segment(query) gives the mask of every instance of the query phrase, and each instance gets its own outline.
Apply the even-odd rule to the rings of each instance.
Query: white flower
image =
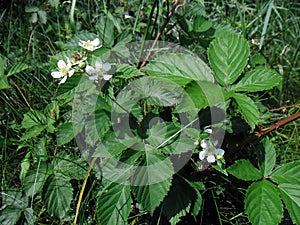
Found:
[[[59,71],[52,72],[51,75],[52,77],[57,79],[58,78],[62,78],[62,80],[58,83],[60,84],[64,83],[68,77],[70,77],[74,74],[75,70],[73,68],[72,70],[72,65],[69,58],[67,58],[67,62],[66,64],[63,60],[59,60],[57,64]]]
[[[112,76],[112,75],[107,73],[111,68],[111,64],[109,63],[104,63],[100,60],[97,60],[95,63],[95,68],[94,68],[91,66],[87,65],[85,69],[86,73],[89,75],[89,79],[92,80],[97,80],[102,76],[104,80],[109,80]]]
[[[223,149],[217,149],[213,143],[209,141],[205,140],[202,140],[201,142],[201,146],[203,149],[203,150],[199,152],[199,159],[202,160],[206,159],[208,163],[213,163],[216,161],[216,157],[218,159],[222,159],[225,152]]]
[[[89,51],[93,51],[97,49],[102,47],[102,45],[100,45],[100,41],[99,38],[94,39],[93,41],[87,40],[89,41],[84,41],[80,40],[78,44],[80,46]]]

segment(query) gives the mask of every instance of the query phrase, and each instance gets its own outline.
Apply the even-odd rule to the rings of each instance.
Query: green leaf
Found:
[[[0,211],[0,224],[3,225],[15,225],[21,216],[22,210],[18,209],[20,208],[10,207],[6,207],[6,208]]]
[[[7,77],[17,74],[23,71],[31,68],[32,67],[28,65],[23,63],[16,63],[18,64],[14,64],[8,72]]]
[[[272,87],[277,86],[281,83],[283,77],[274,71],[269,69],[260,68],[247,72],[245,75],[236,85],[231,86],[230,90],[235,91],[242,91],[253,92],[271,89]]]
[[[283,208],[281,200],[279,196],[278,192],[273,184],[266,180],[261,181],[253,183],[248,188],[245,200],[245,205],[246,213],[248,214],[249,218],[253,225],[278,225],[282,217],[283,212]]]
[[[76,128],[73,128],[74,124],[71,122],[69,122],[62,125],[57,128],[57,142],[58,146],[60,146],[64,144],[68,143],[82,130],[83,126],[83,124],[77,124]]]
[[[150,149],[145,151],[144,162],[137,169],[133,178],[132,183],[133,187],[133,191],[137,199],[142,205],[146,209],[152,214],[156,208],[162,201],[167,194],[170,188],[172,180],[173,171],[173,167],[171,161],[167,158],[162,157],[152,151],[155,151]]]
[[[243,159],[241,160],[237,160],[233,165],[228,168],[227,167],[227,172],[228,172],[233,175],[239,179],[247,181],[251,181],[261,179],[262,177],[262,176],[259,170],[253,166],[251,162],[249,160],[245,160]]]
[[[0,57],[0,90],[2,89],[6,89],[10,87],[8,81],[7,77],[4,73],[4,62],[1,56]]]
[[[260,160],[259,165],[259,167],[264,177],[269,176],[272,171],[275,165],[276,161],[276,152],[273,143],[267,138],[266,138],[263,141],[262,140],[264,148],[262,150],[262,160]]]
[[[298,185],[300,185],[300,161],[295,161],[286,164],[278,168],[274,171],[271,173],[270,178],[273,181],[279,184],[286,183]]]
[[[197,199],[197,194],[196,190],[189,185],[186,181],[180,178],[174,178],[173,183],[169,192],[162,203],[162,210],[163,214],[170,222],[173,225],[180,221],[180,217],[182,217],[186,215],[190,210],[195,199]]]
[[[27,207],[28,202],[28,198],[26,196],[22,196],[22,190],[18,189],[12,189],[8,190],[4,190],[1,192],[2,204],[3,207],[9,206],[17,208],[21,210],[22,210]]]
[[[147,102],[148,104],[152,104],[160,106],[172,106],[180,102],[181,97],[182,95],[183,89],[174,83],[169,81],[170,80],[160,78],[152,77],[144,77],[139,79],[132,82],[129,87],[130,87],[138,94],[139,98],[144,98]],[[137,99],[137,101],[139,100],[141,99]],[[136,95],[132,96],[135,97]]]
[[[181,54],[169,53],[158,57],[154,59],[141,70],[147,72],[150,76],[157,77],[165,78],[174,82],[182,86],[188,83],[193,80],[198,81],[207,81],[214,82],[214,80],[211,69],[204,63],[201,59],[191,55],[185,54]]]
[[[210,64],[215,73],[216,78],[218,82],[224,86],[229,85],[233,83],[238,79],[246,65],[250,52],[249,46],[246,40],[239,35],[235,33],[231,33],[227,32],[222,35],[217,37],[212,41],[208,50],[208,56]]]
[[[45,125],[47,124],[47,120],[46,116],[42,113],[36,110],[32,110],[28,112],[24,115],[24,117],[22,121],[22,127],[26,129],[32,128],[33,127],[37,125]]]
[[[51,173],[51,169],[48,165],[47,163],[41,162],[40,164],[36,165],[33,169],[29,170],[27,174],[22,183],[23,185],[23,189],[27,196],[32,196],[38,193],[40,193],[48,177]]]
[[[249,125],[250,126],[252,131],[254,130],[256,124],[258,123],[259,119],[259,112],[257,107],[251,98],[250,99],[247,95],[235,93],[234,92],[233,97],[238,105],[239,110],[244,117],[246,121]]]
[[[138,77],[143,75],[143,73],[139,71],[136,67],[128,65],[129,64],[120,64],[122,65],[118,65],[117,72],[116,70],[115,77],[117,77],[127,79],[135,77]]]
[[[84,166],[85,164],[83,160],[81,159],[72,158],[68,155],[62,154],[56,154],[57,158],[55,158],[52,162],[53,168],[53,172],[54,170],[56,174],[61,174],[72,179],[80,180],[85,178],[87,169]]]
[[[55,217],[63,218],[66,214],[66,213],[70,208],[70,204],[73,198],[73,189],[69,181],[69,180],[62,176],[52,176],[49,184],[45,193],[44,198],[47,209],[51,215],[52,216],[57,216]]]
[[[281,195],[282,198],[287,208],[293,223],[299,225],[300,223],[300,185],[298,184],[293,184],[283,183],[285,184],[280,184],[278,187],[280,191]]]
[[[193,24],[193,30],[196,32],[204,32],[206,31],[212,27],[212,22],[211,22],[207,20],[202,16],[196,16],[196,17]]]
[[[117,183],[112,183],[102,191],[101,195],[97,197],[97,202],[96,215],[98,223],[104,225],[112,225],[110,224],[118,225],[122,225],[127,224],[127,220],[129,216],[131,210],[131,206],[132,200],[130,194],[130,186]]]
[[[201,209],[202,203],[202,196],[200,192],[200,190],[205,190],[205,187],[203,183],[201,182],[195,182],[187,180],[186,180],[193,189],[196,192],[197,196],[192,202],[192,211],[190,212],[195,218],[198,215],[202,208]]]
[[[221,90],[220,87],[212,82],[208,82],[204,81],[198,82],[193,81],[193,82],[188,83],[185,88],[185,94],[182,101],[180,103],[176,108],[177,112],[182,112],[186,111],[187,112],[195,108],[202,109],[208,106],[213,106],[219,103],[223,103],[225,101]]]
[[[114,42],[114,25],[113,21],[109,18],[105,16],[101,16],[99,22],[97,25],[98,30],[100,38],[101,38],[104,46],[109,47],[109,48],[113,46]]]
[[[73,98],[74,94],[74,89],[81,81],[82,75],[76,74],[72,75],[74,76],[68,78],[65,83],[64,83],[60,85],[59,86],[56,93],[55,98],[57,98],[64,94],[63,98]]]
[[[36,126],[31,127],[28,129],[26,131],[23,135],[21,139],[21,141],[30,139],[31,138],[37,137],[44,129],[45,131],[45,126],[40,125],[36,125]]]

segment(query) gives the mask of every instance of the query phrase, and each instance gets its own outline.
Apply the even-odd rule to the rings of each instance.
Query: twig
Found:
[[[152,51],[156,45],[158,40],[159,40],[163,32],[163,31],[167,25],[170,19],[174,13],[176,9],[179,4],[180,1],[178,0],[176,0],[174,3],[172,8],[163,24],[154,41],[145,59],[142,64],[141,63],[140,69],[145,66],[147,62],[152,54]]]
[[[262,129],[261,129],[255,133],[256,134],[252,136],[247,139],[240,145],[236,147],[229,148],[229,150],[226,156],[227,161],[230,162],[233,160],[233,157],[236,153],[244,148],[250,144],[263,137],[273,131],[291,122],[300,118],[300,112],[298,112],[296,113],[291,115],[266,128]]]

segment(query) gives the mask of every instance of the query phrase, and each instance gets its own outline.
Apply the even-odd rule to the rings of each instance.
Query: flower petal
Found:
[[[94,74],[96,72],[94,68],[88,65],[87,65],[85,69],[85,72],[90,75]]]
[[[207,153],[204,149],[203,151],[200,151],[199,154],[199,159],[202,160],[206,157]]]
[[[87,77],[91,80],[98,80],[99,76],[97,75],[94,75]]]
[[[57,65],[59,69],[63,69],[67,67],[67,65],[63,60],[59,60],[57,64]]]
[[[70,69],[72,70],[69,70],[68,74],[70,78],[74,73],[76,71],[74,69]]]
[[[100,43],[100,42],[99,38],[97,38],[93,40],[92,43],[95,47],[99,45]]]
[[[53,78],[60,78],[64,76],[61,72],[55,71],[56,72],[52,72],[51,75]]]
[[[225,152],[223,149],[217,149],[217,155],[219,155],[223,156]]]
[[[103,64],[103,70],[105,71],[109,71],[111,68],[111,64],[110,63],[107,63]]]
[[[60,84],[65,83],[66,79],[67,81],[67,76],[63,77],[63,79],[58,83]]]
[[[213,132],[211,128],[205,128],[204,131],[205,132],[209,134],[212,134]]]
[[[216,160],[214,155],[213,154],[209,154],[207,157],[207,161],[210,163],[214,163],[215,161]]]
[[[103,74],[103,79],[106,80],[110,80],[112,76],[113,75],[107,74]]]
[[[207,140],[201,140],[201,144],[200,145],[203,149],[207,149],[208,148],[208,144]]]
[[[95,63],[95,68],[98,69],[102,69],[103,68],[103,64],[102,60],[97,60]]]

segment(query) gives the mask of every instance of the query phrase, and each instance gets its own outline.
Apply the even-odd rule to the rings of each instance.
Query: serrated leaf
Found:
[[[10,206],[17,208],[21,210],[22,210],[27,207],[28,202],[28,198],[26,196],[22,196],[22,190],[16,189],[13,189],[9,190],[4,190],[1,192],[2,204],[3,207]]]
[[[278,168],[274,171],[271,173],[270,178],[273,181],[279,184],[286,183],[294,184],[296,185],[300,185],[300,161],[295,161],[286,164]]]
[[[161,147],[171,144],[178,136],[177,134],[175,137],[176,131],[177,133],[179,129],[172,123],[171,122],[167,122],[161,123],[159,122],[155,124],[147,130],[148,138],[145,140],[148,142],[154,147],[157,147],[161,145]],[[168,138],[172,137],[173,135],[174,137],[168,141],[167,142]],[[164,142],[165,144],[162,145]]]
[[[227,167],[227,172],[228,172],[233,175],[239,179],[247,181],[251,181],[261,179],[262,177],[262,175],[258,169],[254,167],[250,161],[242,159],[243,160],[237,160],[233,165],[228,168]]]
[[[136,67],[128,65],[129,64],[120,64],[122,65],[118,65],[117,72],[116,70],[115,76],[118,77],[122,78],[127,79],[140,76],[144,74],[143,73],[139,71]]]
[[[31,68],[32,67],[24,63],[16,63],[18,64],[14,64],[8,72],[7,77],[17,74],[23,71]]]
[[[130,186],[117,183],[112,183],[104,189],[99,197],[97,197],[97,202],[96,215],[98,223],[104,225],[112,225],[110,224],[118,225],[122,225],[127,224],[127,220],[129,216],[131,210],[131,206],[132,200],[130,194]]]
[[[36,110],[32,110],[28,112],[24,115],[24,117],[22,121],[22,127],[26,129],[28,129],[35,126],[40,125],[45,125],[47,124],[47,120],[46,116],[42,113]]]
[[[192,81],[192,80],[199,81],[208,81],[213,82],[214,80],[211,69],[204,63],[201,59],[191,55],[186,54],[182,54],[168,53],[154,59],[141,70],[147,72],[151,76],[164,78],[176,83],[182,86]]]
[[[36,126],[31,127],[25,131],[25,132],[20,140],[23,141],[23,140],[27,140],[31,138],[37,137],[44,129],[45,131],[45,126],[40,125],[36,125]]]
[[[97,25],[98,30],[99,34],[100,37],[103,42],[103,45],[110,48],[111,47],[113,46],[114,42],[114,22],[109,18],[104,16],[102,17],[101,17]]]
[[[180,219],[180,217],[185,216],[190,210],[194,202],[197,197],[197,191],[192,187],[184,180],[180,178],[175,178],[168,194],[162,203],[162,211],[164,216],[169,220],[172,225],[175,225]]]
[[[253,225],[276,225],[280,222],[283,212],[283,208],[281,200],[279,196],[278,192],[273,184],[266,180],[261,181],[253,183],[248,188],[245,200],[245,208],[247,215],[248,213],[249,218]]]
[[[193,24],[193,30],[196,32],[204,32],[206,31],[212,27],[212,22],[211,22],[207,20],[202,16],[196,16],[196,17]]]
[[[278,186],[279,190],[280,190],[281,196],[287,208],[293,223],[299,225],[300,223],[300,185],[298,184],[293,184],[283,183]]]
[[[40,164],[36,165],[33,169],[29,170],[27,174],[22,183],[23,185],[23,189],[27,196],[32,196],[35,194],[40,193],[45,183],[51,172],[51,169],[47,163],[41,162]]]
[[[267,138],[266,138],[263,141],[262,140],[264,148],[262,150],[262,152],[261,157],[263,159],[259,162],[259,166],[263,176],[265,177],[269,175],[272,171],[275,165],[276,161],[276,152],[273,143]]]
[[[138,98],[142,98],[146,100],[148,104],[152,104],[160,106],[172,106],[180,102],[180,101],[182,97],[183,89],[174,83],[169,81],[170,80],[160,78],[152,77],[144,77],[139,79],[132,82],[129,87],[133,90],[138,94],[141,96]],[[136,99],[139,100],[141,99]]]
[[[134,195],[135,195],[137,199],[142,205],[146,209],[152,214],[156,208],[161,202],[167,194],[171,186],[173,171],[174,173],[172,164],[168,158],[162,157],[152,151],[155,151],[151,148],[145,151],[144,162],[137,169],[133,178],[132,182]]]
[[[73,189],[69,181],[69,180],[62,176],[52,176],[52,177],[48,186],[47,187],[44,197],[45,202],[47,209],[50,214],[60,218],[63,218],[66,214],[66,213],[70,208],[70,204],[73,198]]]
[[[233,83],[238,79],[245,67],[247,63],[248,58],[250,54],[249,46],[246,40],[239,35],[235,33],[231,33],[227,32],[228,33],[221,35],[223,36],[218,36],[212,41],[208,50],[208,56],[210,64],[215,73],[216,78],[218,82],[224,86],[229,85]]]
[[[235,85],[231,86],[231,90],[234,91],[242,91],[253,92],[271,89],[272,87],[277,86],[281,83],[283,77],[274,71],[269,69],[260,68],[258,69],[252,70],[246,73],[244,77]]]
[[[72,75],[74,76],[68,78],[65,83],[64,83],[60,85],[59,86],[56,93],[55,98],[57,98],[64,94],[64,98],[73,98],[74,94],[74,90],[81,81],[82,75],[76,74]],[[73,89],[73,93],[72,91]]]
[[[254,129],[256,124],[258,123],[259,119],[259,112],[257,107],[251,98],[250,99],[247,95],[235,93],[234,92],[233,97],[238,105],[239,110],[251,128],[252,132]]]
[[[204,81],[198,82],[193,81],[186,85],[185,90],[185,94],[182,101],[180,103],[176,108],[177,111],[181,112],[185,111],[189,111],[195,108],[200,109],[202,109],[208,106],[213,106],[219,103],[221,103],[225,101],[221,90],[220,87],[212,82],[208,82]]]
[[[18,209],[20,208],[10,207],[8,207],[0,211],[0,224],[3,225],[15,225],[21,216],[22,210]]]
[[[84,161],[81,159],[72,158],[68,155],[62,154],[57,154],[55,159],[52,162],[53,168],[53,172],[54,170],[56,174],[61,174],[72,179],[80,180],[85,178],[87,169],[84,167],[85,165]]]
[[[57,145],[60,146],[64,144],[68,143],[82,130],[83,126],[84,125],[77,125],[76,128],[73,128],[74,124],[71,122],[69,122],[62,125],[57,128]]]

